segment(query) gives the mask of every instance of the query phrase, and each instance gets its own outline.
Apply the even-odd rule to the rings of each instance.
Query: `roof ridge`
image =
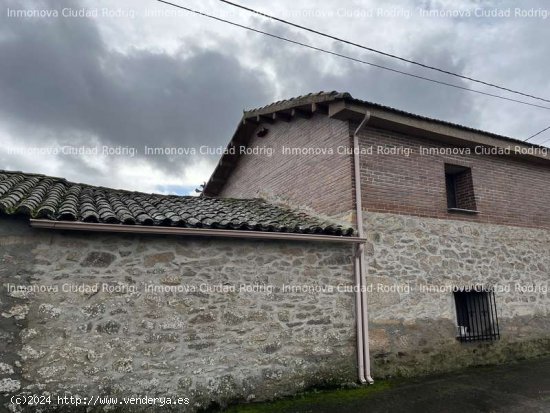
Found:
[[[352,98],[351,94],[347,92],[341,92],[335,90],[328,92],[324,91],[314,92],[308,93],[304,95],[300,95],[288,98],[289,99],[282,99],[275,101],[263,106],[242,111],[246,114],[265,110],[279,105],[286,104],[293,102],[297,102],[301,100],[310,99],[316,97],[331,97],[336,99],[339,98]]]
[[[22,175],[30,177],[38,177],[46,179],[51,179],[57,182],[69,185],[70,186],[78,186],[95,189],[100,189],[112,191],[146,195],[165,196],[172,196],[182,198],[198,198],[191,195],[186,195],[164,194],[152,192],[151,193],[139,191],[117,188],[108,187],[100,185],[96,185],[87,183],[70,181],[65,178],[48,175],[37,173],[18,171],[0,170],[0,174],[9,174]]]

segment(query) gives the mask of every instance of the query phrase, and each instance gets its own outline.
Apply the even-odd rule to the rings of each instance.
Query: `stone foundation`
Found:
[[[366,251],[368,266],[367,284],[373,289],[368,293],[373,374],[376,378],[397,375],[412,375],[451,370],[470,365],[498,363],[521,358],[550,354],[550,300],[548,294],[550,267],[550,231],[390,214],[365,212],[365,229],[369,240]],[[441,291],[440,287],[452,286],[461,287],[474,285],[501,287],[495,293],[501,339],[495,342],[463,343],[458,341],[455,303],[452,291]]]
[[[32,230],[23,220],[4,218],[0,227],[0,392],[4,406],[11,394],[42,395],[188,397],[184,412],[237,401],[273,399],[313,387],[340,385],[357,381],[354,294],[333,289],[353,287],[352,247],[334,244],[208,239]],[[372,372],[375,379],[396,375],[407,376],[451,370],[470,365],[491,364],[550,353],[548,279],[550,268],[550,231],[366,212],[369,314]],[[432,288],[475,285],[501,287],[495,293],[501,338],[496,342],[464,343],[458,342],[453,291],[439,291]],[[283,291],[284,287],[318,286],[320,291]],[[44,290],[21,291],[20,285]]]
[[[184,238],[33,230],[23,221],[3,218],[0,228],[1,287],[0,302],[0,394],[4,395],[3,405],[11,394],[70,394],[88,397],[97,395],[127,397],[132,395],[186,397],[191,401],[182,411],[192,411],[212,405],[223,405],[231,401],[264,400],[295,393],[313,386],[338,385],[356,381],[354,298],[353,293],[319,292],[281,292],[284,284],[326,284],[351,286],[353,282],[352,247],[333,244]],[[20,285],[51,290],[31,291],[13,290]]]

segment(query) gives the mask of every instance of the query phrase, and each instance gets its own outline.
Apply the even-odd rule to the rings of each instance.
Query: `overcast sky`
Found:
[[[151,192],[187,194],[208,178],[219,157],[195,155],[169,157],[144,155],[144,147],[171,147],[226,146],[245,110],[281,99],[322,90],[346,91],[359,98],[517,138],[525,138],[550,124],[550,111],[507,102],[436,85],[326,55],[194,15],[151,0],[69,1],[0,1],[0,168],[61,176],[73,181]],[[320,1],[300,0],[268,2],[246,0],[246,5],[312,28],[411,59],[550,99],[549,65],[550,61],[550,2],[544,1],[422,1],[418,0]],[[498,94],[503,92],[441,75],[293,29],[214,1],[172,0],[174,2],[273,33],[399,69]],[[97,148],[99,153],[66,155],[68,149],[83,151]],[[101,155],[104,146],[123,154]],[[550,139],[549,132],[540,135],[534,142]]]

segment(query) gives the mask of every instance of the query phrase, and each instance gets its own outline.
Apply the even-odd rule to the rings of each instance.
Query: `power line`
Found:
[[[520,100],[489,93],[433,79],[388,67],[363,60],[325,49],[301,42],[270,33],[234,22],[217,17],[212,15],[163,0],[155,0],[158,2],[175,7],[180,9],[237,27],[284,41],[290,43],[335,56],[359,63],[418,79],[454,88],[479,94],[499,99],[539,108],[550,110],[550,107],[536,104]]]
[[[225,0],[218,0],[224,3],[236,7],[285,24],[303,30],[331,39],[372,52],[388,57],[442,73],[481,84],[502,90],[534,99],[550,103],[550,100],[532,95],[488,82],[463,75],[436,67],[425,64],[376,49],[350,41],[310,28],[264,13],[236,3]]]
[[[548,130],[550,130],[550,126],[549,126],[532,135],[523,141],[525,141],[526,142],[531,139],[543,133]],[[550,141],[550,138],[541,143],[541,144],[546,142],[549,141]]]

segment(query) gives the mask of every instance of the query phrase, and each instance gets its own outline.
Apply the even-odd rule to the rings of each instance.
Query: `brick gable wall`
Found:
[[[305,206],[325,215],[334,216],[350,211],[353,207],[352,174],[353,166],[351,154],[337,154],[339,145],[349,147],[350,141],[347,122],[332,119],[319,113],[310,119],[295,119],[290,122],[280,122],[262,125],[270,130],[264,138],[255,137],[255,133],[249,145],[251,149],[256,148],[267,147],[273,150],[272,156],[260,155],[246,155],[241,157],[219,196],[243,198],[258,197],[281,200],[293,205]],[[331,148],[335,154],[297,155],[283,154],[283,147],[302,148]]]
[[[361,155],[361,173],[364,210],[427,217],[550,229],[550,192],[547,187],[550,180],[550,167],[511,156],[498,156],[467,154],[444,155],[420,154],[420,147],[433,149],[449,147],[439,142],[366,126],[359,134],[361,148],[375,147],[373,154]],[[241,157],[219,196],[224,197],[261,197],[285,201],[292,205],[309,207],[323,215],[342,217],[354,210],[354,198],[353,159],[351,154],[336,154],[338,146],[352,147],[351,133],[358,125],[334,119],[320,114],[310,119],[301,119],[264,125],[270,130],[265,138],[252,137],[250,147],[268,147],[273,149],[273,156],[247,155]],[[474,197],[460,208],[479,210],[478,214],[448,213],[445,183],[445,163],[471,168],[471,181],[474,187]],[[282,155],[282,147],[317,147],[332,148],[335,154],[301,155]],[[379,145],[392,154],[378,154],[376,149]],[[458,183],[457,190],[466,189],[471,191]]]

